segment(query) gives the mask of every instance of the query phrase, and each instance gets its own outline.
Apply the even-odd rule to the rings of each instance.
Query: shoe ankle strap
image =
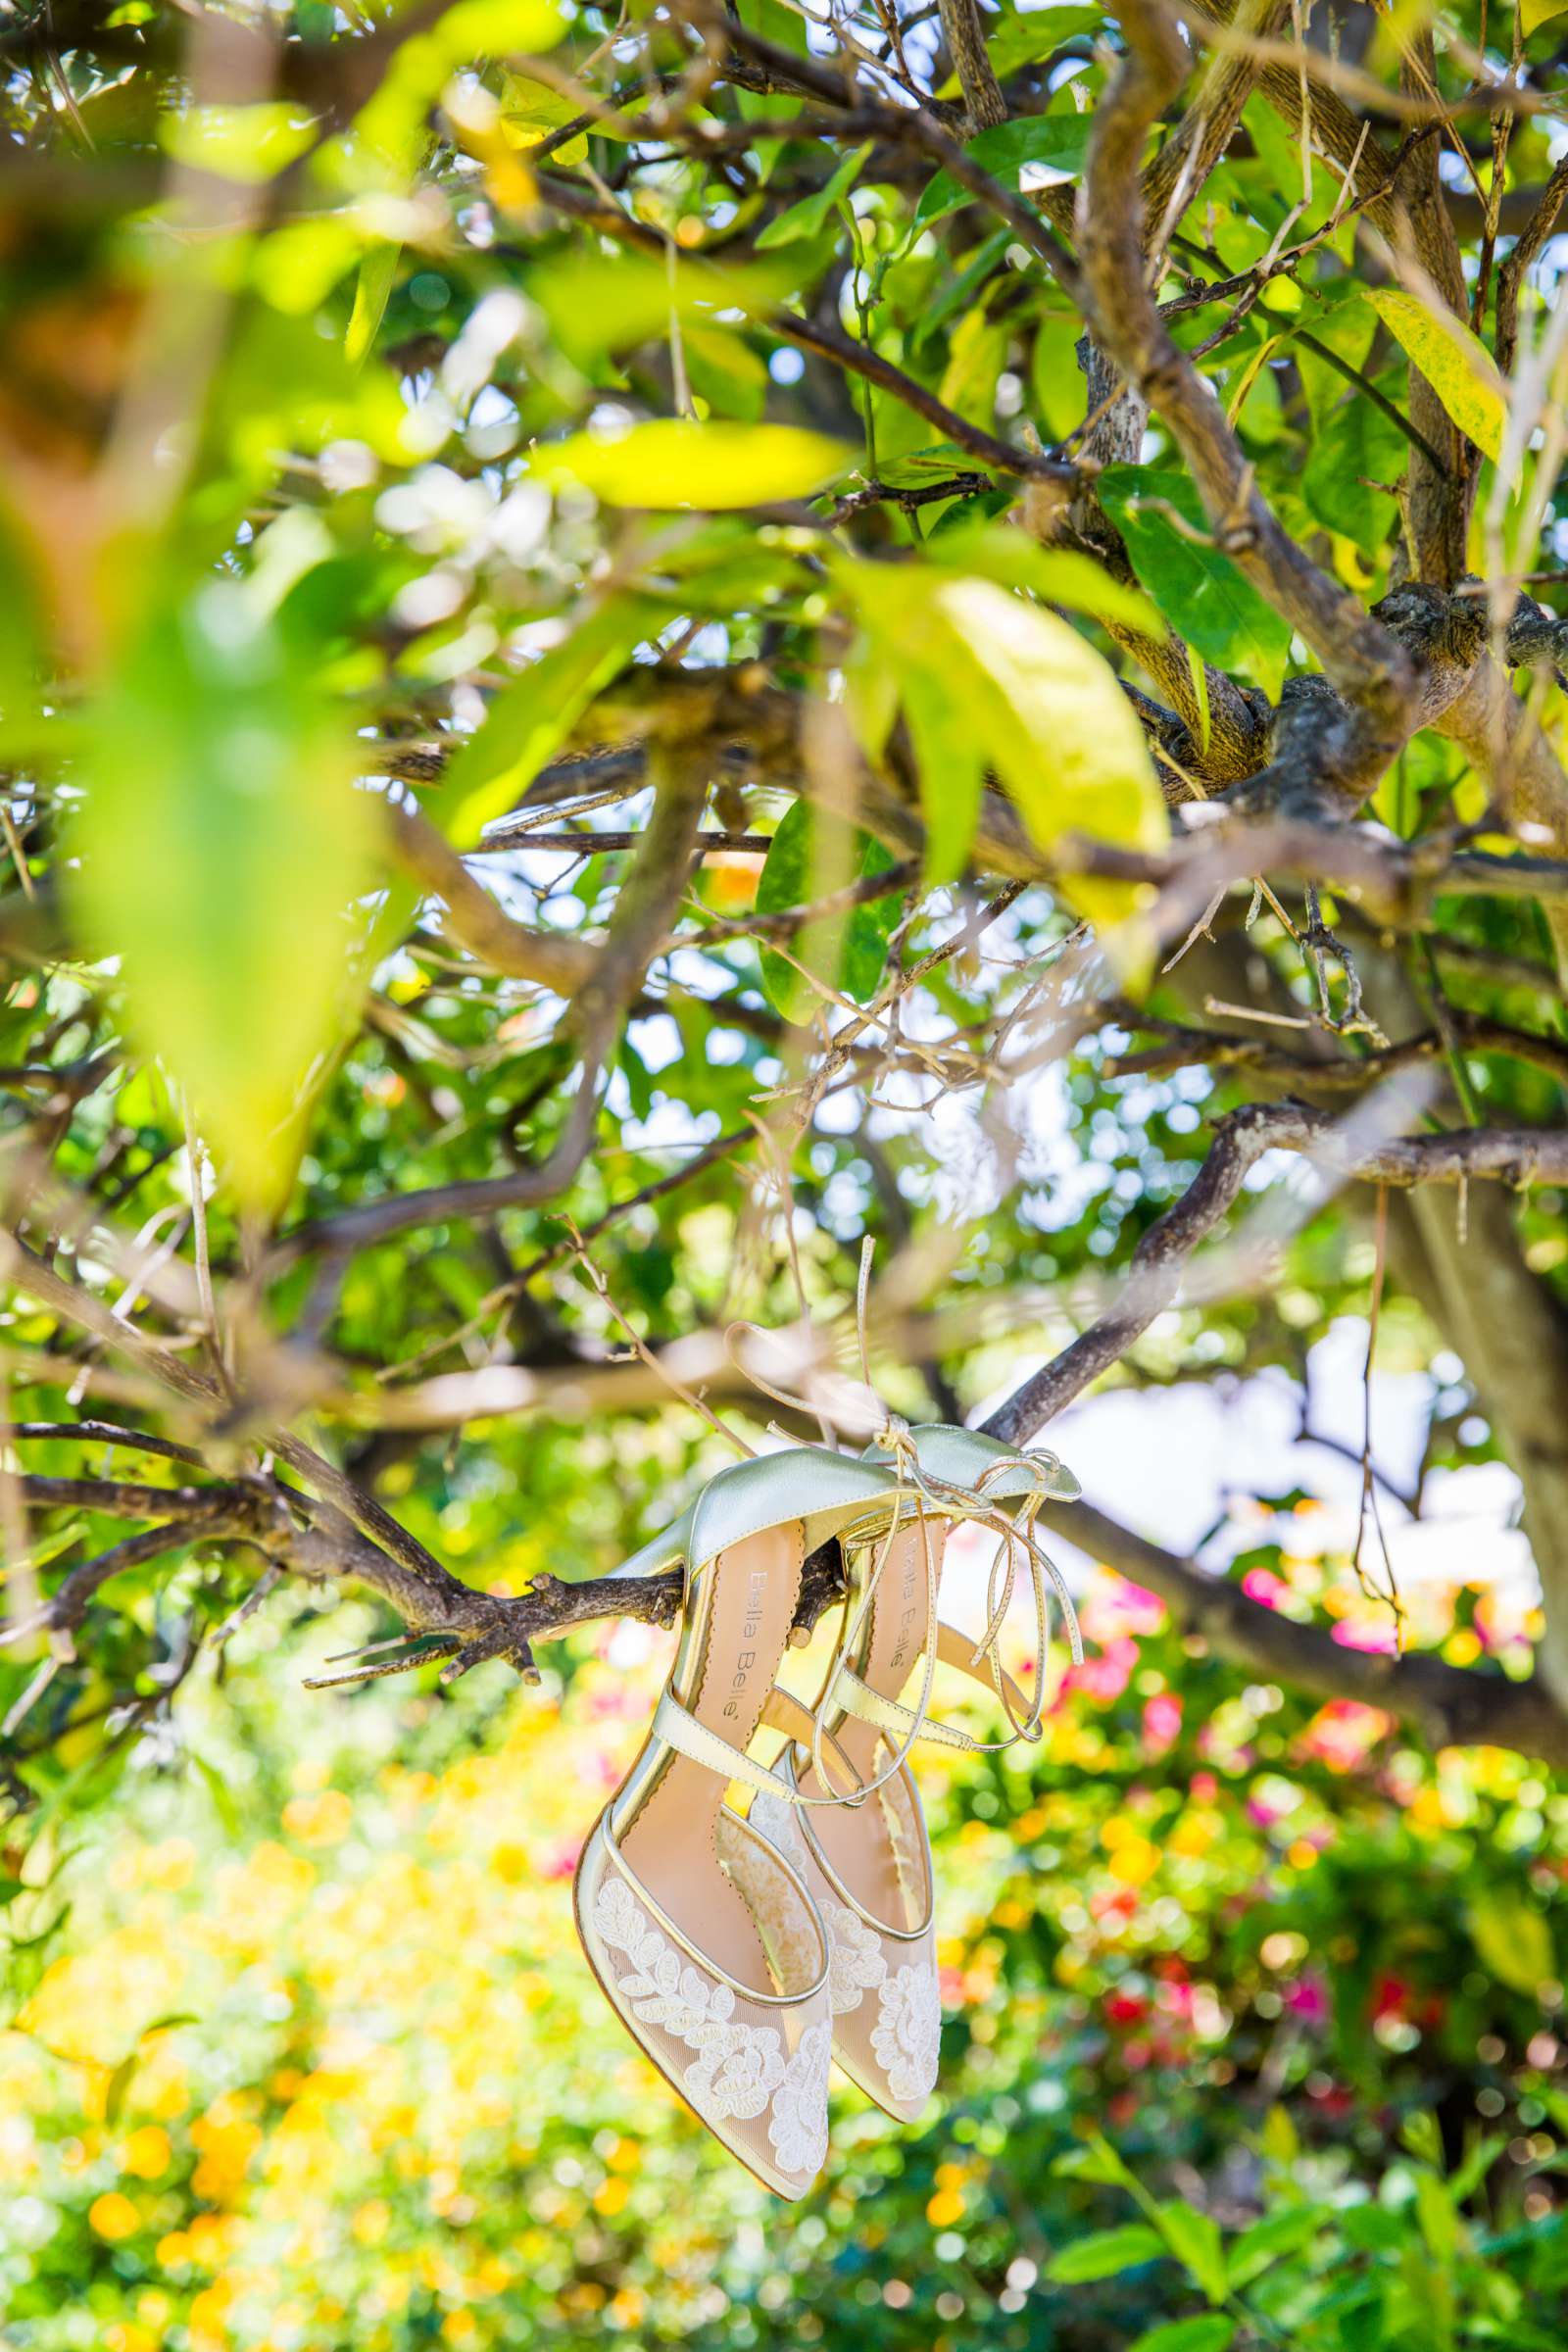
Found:
[[[983,1752],[993,1745],[958,1728],[907,1707],[870,1688],[849,1665],[841,1665],[829,1693],[829,1702],[904,1741],[914,1738],[967,1752]],[[978,1654],[970,1638],[945,1622],[937,1625],[936,1659],[957,1670],[995,1695],[1000,1695],[1014,1723],[1031,1722],[1031,1701],[989,1650]],[[1013,1736],[1039,1739],[1038,1725]],[[981,1654],[987,1657],[990,1671],[982,1672],[978,1661]]]
[[[724,1782],[739,1782],[765,1795],[795,1806],[857,1805],[864,1800],[858,1787],[845,1793],[814,1797],[801,1792],[790,1781],[718,1736],[665,1690],[656,1708],[652,1729],[654,1736],[681,1754],[716,1773]],[[801,1704],[775,1686],[764,1706],[762,1719],[810,1743],[814,1719]],[[804,1733],[797,1731],[797,1719],[804,1724]]]

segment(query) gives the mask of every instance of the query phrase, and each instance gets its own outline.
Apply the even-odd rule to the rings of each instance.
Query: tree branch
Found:
[[[1041,1523],[1165,1601],[1175,1622],[1245,1667],[1326,1699],[1349,1698],[1384,1711],[1415,1727],[1434,1746],[1483,1744],[1505,1747],[1560,1768],[1568,1765],[1568,1719],[1539,1678],[1515,1682],[1497,1672],[1450,1666],[1437,1656],[1364,1651],[1343,1645],[1318,1626],[1303,1625],[1251,1599],[1235,1584],[1149,1542],[1087,1503],[1046,1503]]]
[[[1250,1171],[1269,1150],[1302,1152],[1335,1176],[1406,1189],[1419,1185],[1492,1179],[1519,1186],[1541,1179],[1568,1181],[1568,1130],[1509,1131],[1475,1129],[1380,1142],[1360,1140],[1322,1110],[1288,1102],[1248,1104],[1219,1122],[1213,1146],[1184,1196],[1141,1237],[1119,1300],[1047,1365],[1027,1379],[984,1424],[987,1434],[1022,1446],[1122,1355],[1177,1297],[1187,1259],[1234,1205]]]
[[[1120,15],[1129,49],[1097,110],[1076,219],[1095,336],[1167,424],[1194,474],[1221,553],[1227,554],[1311,646],[1327,676],[1354,708],[1359,721],[1348,764],[1374,782],[1406,730],[1415,684],[1403,650],[1285,533],[1253,486],[1251,470],[1210,388],[1172,339],[1144,281],[1143,202],[1130,202],[1150,128],[1190,71],[1190,55],[1157,0],[1125,0]]]

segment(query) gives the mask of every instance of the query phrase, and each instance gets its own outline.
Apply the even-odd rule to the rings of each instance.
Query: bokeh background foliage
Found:
[[[1089,463],[1081,317],[1054,269],[1125,28],[1095,3],[967,10],[1000,79],[954,71],[965,10],[891,5],[11,6],[0,16],[0,2339],[10,2352],[508,2352],[541,2344],[869,2345],[893,2352],[1562,2352],[1568,1800],[1523,1744],[1444,1745],[1384,1661],[1449,1668],[1476,1710],[1566,1738],[1557,1673],[1529,1683],[1550,1626],[1494,1573],[1518,1496],[1564,1624],[1563,1198],[1559,1184],[1438,1203],[1295,1184],[1284,1152],[1241,1202],[1256,1250],[1205,1259],[1197,1301],[1144,1320],[1109,1384],[1232,1397],[1272,1379],[1302,1408],[1311,1352],[1353,1320],[1368,1364],[1416,1392],[1419,1437],[1380,1511],[1407,1534],[1427,1487],[1491,1478],[1475,1561],[1392,1587],[1381,1526],[1353,1524],[1238,1449],[1162,1599],[1131,1579],[1181,1437],[1119,1461],[1094,1499],[1131,1521],[1089,1543],[1085,1666],[1060,1680],[1041,1748],[924,1771],[937,1847],[945,2005],[943,2086],[927,2120],[898,2132],[851,2092],[826,2177],[786,2212],[721,2157],[638,2060],[596,1994],[570,1936],[569,1878],[580,1840],[645,1724],[668,1652],[641,1623],[475,1656],[487,1606],[602,1572],[729,1456],[667,1382],[704,1384],[756,1443],[766,1408],[713,1335],[733,1313],[785,1324],[802,1298],[847,1361],[858,1250],[883,1245],[871,1330],[888,1402],[912,1418],[977,1418],[1117,1298],[1134,1248],[1199,1180],[1228,1114],[1296,1089],[1357,1104],[1398,1060],[1434,1082],[1389,1121],[1432,1153],[1561,1129],[1565,807],[1524,844],[1490,741],[1411,731],[1349,848],[1396,882],[1418,844],[1425,887],[1387,929],[1302,887],[1345,852],[1352,801],[1263,902],[1231,835],[1222,883],[1177,915],[1187,798],[1254,780],[1307,652],[1214,541],[1204,505],[1157,415]],[[1444,629],[1481,659],[1462,564],[1504,560],[1543,588],[1513,648],[1554,737],[1556,428],[1534,335],[1562,265],[1554,208],[1522,287],[1495,266],[1556,180],[1561,60],[1549,11],[1301,11],[1318,50],[1387,85],[1393,125],[1240,86],[1165,280],[1249,479],[1325,575],[1369,608],[1442,543]],[[1491,346],[1435,319],[1369,244],[1413,79],[1456,112],[1398,151],[1451,204],[1458,293]],[[475,1670],[303,1691],[401,1620]],[[1496,140],[1470,85],[1519,70],[1532,100]],[[667,823],[674,852],[649,876],[639,847]]]
[[[341,1637],[347,1620],[259,1623],[234,1641],[230,1684],[186,1706],[184,1770],[134,1772],[115,1830],[72,1834],[53,1884],[27,1907],[34,1933],[71,1903],[61,1936],[20,1952],[0,2105],[7,2339],[29,2348],[499,2346],[579,2340],[902,2347],[1122,2347],[1151,2328],[1175,2352],[1230,2343],[1557,2346],[1568,2257],[1554,2187],[1568,2117],[1559,2040],[1568,1807],[1523,1760],[1494,1750],[1426,1756],[1348,1702],[1313,1708],[1192,1651],[1149,1595],[1102,1572],[1084,1596],[1091,1660],[1054,1713],[1045,1751],[924,1773],[937,1848],[945,2019],[942,2088],[924,2127],[901,2132],[851,2091],[836,2101],[830,2171],[804,2207],[784,2210],[725,2159],[633,2051],[593,1988],[571,1933],[568,1878],[587,1818],[640,1740],[667,1641],[634,1628],[582,1647],[541,1693],[466,1683],[444,1703],[378,1686],[351,1700],[301,1702],[296,1677]],[[1250,1562],[1360,1620],[1367,1606],[1342,1561],[1317,1556],[1314,1511],[1285,1506]],[[536,1564],[539,1542],[493,1500],[471,1518],[512,1574]],[[1482,1610],[1500,1648],[1526,1636]]]

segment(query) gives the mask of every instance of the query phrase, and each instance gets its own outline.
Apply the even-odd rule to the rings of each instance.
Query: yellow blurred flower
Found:
[[[161,2340],[149,2328],[136,2324],[121,2322],[112,2325],[105,2329],[103,2340],[106,2352],[161,2352]]]
[[[132,2235],[141,2228],[141,2217],[137,2208],[126,2195],[120,2191],[109,2191],[99,2196],[89,2208],[87,2219],[91,2228],[98,2235],[111,2242],[117,2242]]]
[[[390,2208],[384,2199],[374,2198],[361,2205],[354,2213],[351,2226],[353,2234],[360,2243],[368,2246],[379,2244],[386,2234],[390,2224]]]
[[[169,2170],[172,2152],[169,2133],[158,2125],[146,2125],[132,2132],[122,2148],[120,2158],[122,2170],[139,2179],[151,2180],[158,2179]]]
[[[316,1795],[296,1795],[283,1806],[281,1823],[287,1833],[309,1846],[325,1846],[337,1843],[346,1836],[352,1824],[353,1810],[350,1800],[341,1790],[328,1788]]]
[[[1134,1834],[1119,1841],[1110,1854],[1108,1866],[1111,1875],[1126,1885],[1136,1886],[1144,1885],[1159,1867],[1160,1852],[1147,1838]]]

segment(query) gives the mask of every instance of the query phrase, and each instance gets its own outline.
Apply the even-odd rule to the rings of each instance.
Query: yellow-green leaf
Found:
[[[582,110],[560,93],[519,73],[505,76],[501,112],[503,130],[510,143],[526,153],[549,133],[577,119]],[[580,131],[553,150],[553,162],[567,167],[580,163],[588,154],[588,136]]]
[[[400,169],[412,172],[428,137],[426,119],[429,109],[453,75],[481,56],[499,58],[547,51],[564,36],[567,21],[555,0],[456,0],[456,4],[398,46],[375,91],[357,119],[358,133],[368,147]]]
[[[160,142],[172,159],[183,166],[246,184],[263,183],[294,162],[311,144],[317,132],[309,112],[294,102],[278,100],[239,105],[201,105],[165,117],[159,127]]]
[[[1013,800],[1031,836],[1046,849],[1072,835],[1124,847],[1157,850],[1169,836],[1165,808],[1138,720],[1106,662],[1066,621],[990,580],[923,566],[845,564],[839,573],[861,617],[867,643],[859,667],[884,669],[896,682],[916,757],[927,836],[927,875],[936,882],[959,873],[972,840],[983,774],[990,768]],[[1137,899],[1124,885],[1073,880],[1066,894],[1097,921],[1116,922],[1132,910]],[[858,722],[865,707],[880,725],[882,710],[858,695],[851,710]],[[877,747],[862,733],[870,757]]]
[[[1469,1927],[1476,1950],[1489,1974],[1510,1988],[1532,1997],[1543,1984],[1557,1976],[1553,1938],[1544,1915],[1522,1897],[1495,1895],[1474,1904],[1469,1914]]]
[[[534,474],[547,482],[575,481],[608,505],[661,510],[692,507],[711,511],[743,508],[810,496],[846,471],[854,453],[835,440],[797,427],[659,419],[609,432],[583,432],[557,443],[536,446],[529,461]]]
[[[1527,38],[1543,25],[1563,14],[1568,6],[1568,0],[1519,0],[1520,30]]]
[[[350,320],[345,337],[345,353],[350,362],[358,366],[369,354],[396,277],[403,247],[395,242],[374,246],[361,261]]]
[[[158,1054],[191,1096],[200,1129],[245,1199],[274,1205],[289,1181],[300,1143],[300,1113],[313,1072],[350,1009],[356,930],[350,905],[372,878],[373,805],[353,787],[354,743],[318,684],[309,648],[291,646],[254,598],[255,582],[210,581],[181,603],[153,610],[106,685],[90,724],[72,895],[77,933],[88,956],[117,958],[130,1026],[142,1051]]]
[[[1367,298],[1438,397],[1451,420],[1494,463],[1500,461],[1506,421],[1506,394],[1492,355],[1464,323],[1446,311],[1435,311],[1414,295],[1394,287],[1371,290]]]
[[[581,713],[625,663],[638,643],[669,620],[669,611],[647,598],[613,597],[583,620],[573,633],[527,667],[496,698],[484,722],[450,761],[438,792],[424,801],[425,813],[461,848],[476,842],[484,825],[508,809],[563,744]]]
[[[942,567],[993,580],[1002,586],[1025,589],[1044,601],[1124,625],[1158,640],[1163,628],[1155,608],[1141,591],[1111,577],[1102,564],[1076,549],[1043,546],[1024,529],[1001,522],[960,522],[941,531],[928,543],[929,560]]]
[[[977,715],[989,754],[1037,843],[1048,848],[1070,832],[1124,847],[1158,849],[1167,839],[1166,813],[1141,726],[1107,663],[1067,622],[983,579],[965,578],[941,582],[935,600],[987,692]]]

